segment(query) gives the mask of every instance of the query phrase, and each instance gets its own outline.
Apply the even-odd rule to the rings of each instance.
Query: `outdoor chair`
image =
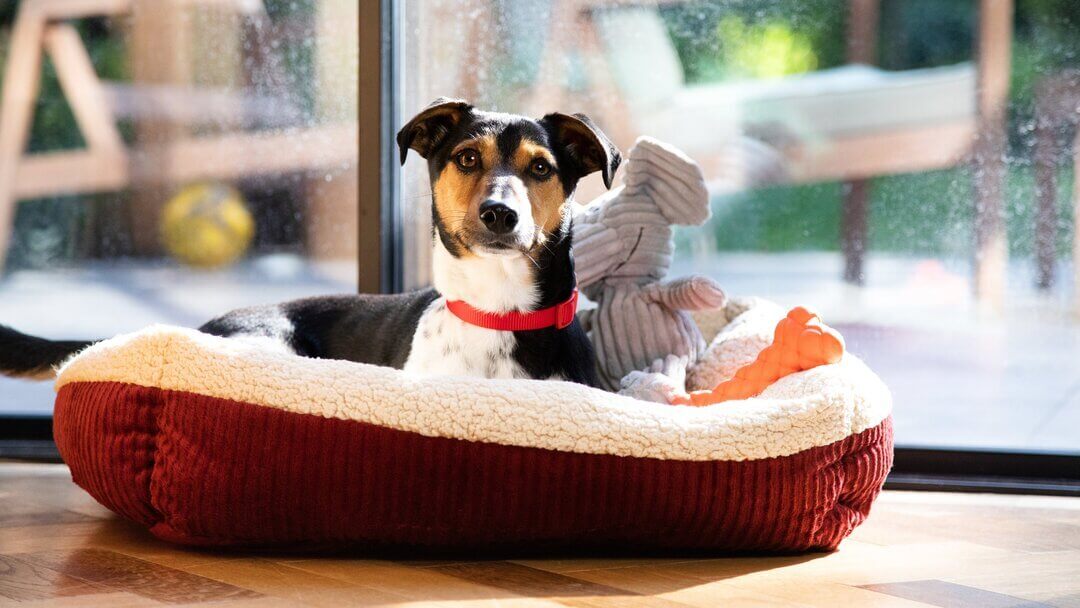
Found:
[[[557,0],[558,23],[574,22],[576,27],[553,27],[548,35],[550,48],[536,87],[535,103],[552,106],[571,93],[556,83],[568,81],[566,57],[576,49],[584,61],[593,113],[605,118],[618,143],[625,146],[638,134],[648,134],[674,143],[700,162],[708,178],[722,190],[773,184],[847,180],[841,235],[847,281],[861,284],[868,227],[868,190],[864,180],[876,176],[948,168],[973,158],[991,170],[976,173],[976,292],[992,302],[1001,302],[1004,270],[1004,228],[1000,218],[1001,155],[992,153],[1004,143],[1004,109],[1007,99],[1012,11],[1012,0],[981,0],[976,62],[923,69],[888,71],[873,67],[880,0],[849,0],[848,65],[774,79],[688,85],[675,47],[660,14],[660,6],[678,1]]]

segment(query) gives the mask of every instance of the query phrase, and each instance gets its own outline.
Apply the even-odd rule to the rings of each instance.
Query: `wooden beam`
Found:
[[[319,0],[315,19],[316,43],[316,73],[314,93],[319,122],[336,121],[355,121],[357,116],[358,59],[356,55],[358,31],[354,28],[343,28],[342,24],[357,23],[359,7],[355,0]],[[359,205],[357,170],[355,161],[343,167],[328,179],[319,178],[306,180],[305,193],[307,202],[305,218],[306,240],[306,253],[311,259],[334,260],[356,264],[358,259]]]
[[[360,3],[359,22],[359,142],[358,178],[359,182],[359,265],[358,288],[361,293],[381,293],[383,284],[382,271],[384,264],[382,253],[383,196],[382,167],[384,147],[395,145],[390,141],[382,141],[382,93],[383,83],[382,4],[393,0],[372,0]]]
[[[355,123],[306,129],[294,129],[264,134],[245,133],[187,139],[135,151],[96,152],[91,150],[45,153],[24,157],[18,168],[15,183],[15,194],[19,199],[61,194],[112,191],[143,183],[182,182],[203,179],[231,180],[248,176],[303,171],[336,171],[355,162],[357,133]]]
[[[878,31],[880,18],[880,0],[849,0],[847,36],[847,59],[848,63],[876,64]]]
[[[1007,109],[1010,77],[1014,6],[1014,0],[980,0],[979,28],[977,45],[978,77],[977,95],[978,125],[974,149],[975,220],[974,285],[976,298],[991,310],[999,310],[1003,307],[1008,256],[1004,211],[1005,158],[1007,143]]]
[[[48,27],[45,34],[46,48],[53,62],[64,95],[75,117],[78,126],[89,148],[103,150],[118,150],[124,145],[110,109],[100,80],[95,72],[89,55],[76,29],[68,24],[55,24]]]
[[[104,151],[77,150],[71,151],[40,153],[23,157],[19,165],[14,185],[17,199],[25,199],[70,194],[115,191],[125,189],[130,182],[130,155],[124,150]]]
[[[22,157],[29,137],[35,102],[39,91],[42,59],[42,39],[44,35],[45,20],[38,9],[36,2],[27,2],[20,6],[11,37],[0,99],[0,270],[2,270],[12,232],[17,195],[14,184],[19,162]]]
[[[193,24],[191,11],[179,0],[133,0],[128,41],[128,55],[132,83],[136,86],[188,86],[194,82],[194,65],[192,53]],[[142,255],[155,255],[161,251],[159,224],[161,209],[172,193],[173,184],[165,181],[155,183],[148,180],[137,183],[132,193],[128,212],[135,253]],[[134,123],[136,145],[143,149],[157,148],[188,136],[190,130],[183,123],[166,119],[141,118]],[[162,167],[158,174],[165,175],[171,173],[171,168]]]
[[[24,10],[51,21],[58,21],[71,20],[99,16],[111,16],[125,14],[131,11],[134,0],[24,0],[19,10]]]
[[[876,176],[924,171],[955,165],[968,155],[976,124],[971,121],[957,122],[919,128],[908,128],[892,131],[842,138],[820,146],[790,146],[779,150],[788,161],[788,181],[795,183],[810,183],[823,181],[860,179]],[[707,161],[702,165],[708,167]]]
[[[300,123],[303,115],[301,108],[293,101],[285,97],[241,93],[225,87],[206,87],[159,85],[134,85],[116,82],[105,82],[103,86],[103,94],[112,113],[118,118],[125,119],[163,121],[189,126],[210,125],[216,126],[242,124],[246,121],[255,122],[266,127],[290,125]]]
[[[112,16],[130,13],[136,0],[23,0],[23,5],[19,10],[26,10],[42,16],[51,21],[62,21],[101,16]],[[247,15],[264,11],[261,0],[175,0],[178,4],[186,6],[216,6],[233,8]]]
[[[176,0],[180,4],[186,6],[202,8],[218,8],[231,9],[242,14],[249,15],[260,15],[265,14],[265,7],[261,0]]]

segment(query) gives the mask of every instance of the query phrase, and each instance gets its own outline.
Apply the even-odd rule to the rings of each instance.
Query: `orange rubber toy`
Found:
[[[702,406],[730,400],[744,399],[758,395],[767,387],[785,376],[826,364],[836,363],[842,358],[845,348],[843,339],[838,332],[822,323],[818,316],[802,307],[796,307],[789,311],[786,317],[777,324],[773,342],[761,351],[753,362],[738,369],[733,378],[719,384],[712,390],[692,392],[685,396],[676,397],[672,404]]]

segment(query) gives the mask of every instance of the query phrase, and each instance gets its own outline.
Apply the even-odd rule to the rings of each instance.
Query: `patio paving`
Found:
[[[873,255],[868,263],[868,286],[856,289],[839,281],[840,257],[833,253],[739,254],[682,257],[672,270],[671,277],[696,272],[715,276],[730,294],[753,294],[771,298],[785,305],[804,304],[815,308],[844,333],[850,351],[865,359],[894,391],[897,443],[915,445],[1080,452],[1080,321],[1069,313],[1071,285],[1064,283],[1049,295],[1035,294],[1026,260],[1012,263],[1009,275],[1009,301],[1003,313],[984,312],[971,298],[965,263]],[[0,279],[0,321],[25,331],[56,338],[93,338],[134,330],[155,322],[194,326],[230,308],[312,295],[353,291],[355,268],[348,265],[314,265],[292,256],[270,256],[241,264],[227,271],[207,273],[148,263],[103,264],[67,270],[19,271]],[[49,414],[52,400],[51,385],[0,379],[0,413]],[[1058,276],[1071,277],[1071,269],[1063,266]]]

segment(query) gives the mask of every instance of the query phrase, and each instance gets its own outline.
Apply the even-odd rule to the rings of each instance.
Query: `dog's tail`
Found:
[[[0,374],[11,377],[16,377],[34,380],[48,380],[53,378],[55,374],[54,368],[73,354],[94,343],[94,341],[54,341],[24,334],[6,326],[0,324]]]

